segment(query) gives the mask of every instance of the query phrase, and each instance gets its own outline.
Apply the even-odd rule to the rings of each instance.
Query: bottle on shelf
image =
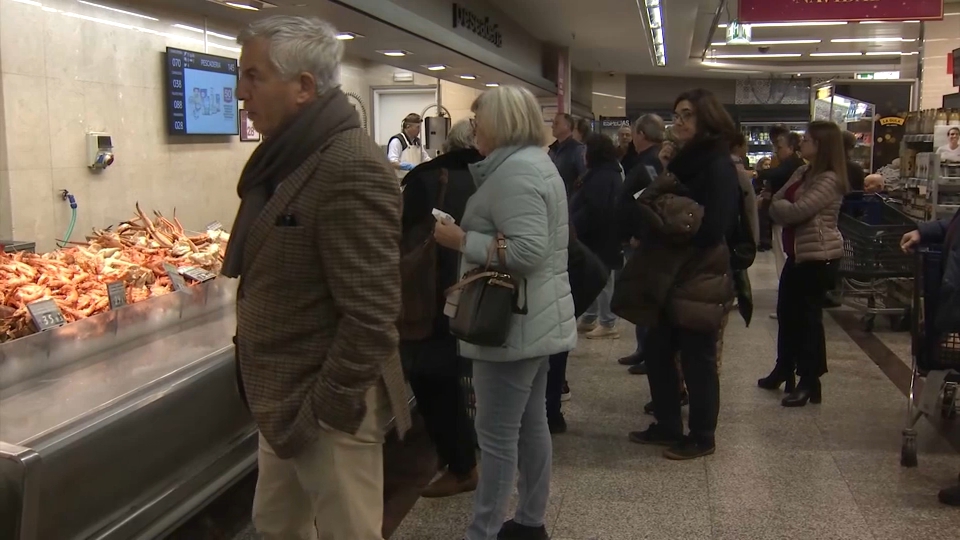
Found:
[[[951,126],[960,126],[960,109],[952,109],[949,116],[948,125]]]
[[[949,116],[948,115],[948,110],[944,108],[938,108],[935,119],[934,127],[944,127],[948,125]]]

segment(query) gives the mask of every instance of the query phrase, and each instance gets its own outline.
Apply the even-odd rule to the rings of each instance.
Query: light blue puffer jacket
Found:
[[[521,283],[520,305],[526,297],[528,311],[527,315],[513,315],[512,327],[505,347],[482,347],[460,341],[460,354],[465,358],[490,361],[513,361],[536,358],[573,350],[578,342],[573,300],[567,272],[569,232],[567,200],[564,184],[555,166],[544,151],[537,147],[504,147],[496,150],[480,162],[469,166],[478,188],[467,204],[461,225],[466,234],[461,263],[461,273],[486,264],[489,246],[494,243],[498,231],[507,238],[506,267],[515,277],[527,280],[525,286]]]

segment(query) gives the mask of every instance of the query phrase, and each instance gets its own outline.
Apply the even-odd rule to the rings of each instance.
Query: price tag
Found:
[[[194,281],[202,283],[217,278],[216,274],[199,267],[190,267],[179,271],[182,275],[187,277]]]
[[[168,263],[164,263],[163,267],[171,281],[174,291],[181,291],[186,289],[187,285],[184,279],[180,274],[176,267]]]
[[[110,309],[114,310],[127,305],[128,304],[125,283],[122,281],[116,281],[108,283],[107,289],[110,305]]]
[[[209,231],[223,230],[223,225],[218,221],[214,221],[206,225],[206,230]]]
[[[59,307],[53,299],[48,298],[33,302],[27,305],[28,310],[38,330],[42,332],[65,325],[66,321]]]

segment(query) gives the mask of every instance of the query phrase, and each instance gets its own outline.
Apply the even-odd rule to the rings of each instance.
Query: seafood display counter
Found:
[[[67,325],[0,344],[0,517],[0,538],[17,540],[93,538],[108,539],[161,537],[255,467],[256,430],[236,391],[232,337],[235,331],[235,280],[218,279],[80,320]]]

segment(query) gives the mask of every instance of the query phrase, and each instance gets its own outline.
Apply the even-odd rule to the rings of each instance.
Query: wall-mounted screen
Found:
[[[169,135],[239,135],[238,112],[238,101],[236,97],[238,62],[233,59],[167,47],[166,54],[166,70],[167,76],[166,95]]]

